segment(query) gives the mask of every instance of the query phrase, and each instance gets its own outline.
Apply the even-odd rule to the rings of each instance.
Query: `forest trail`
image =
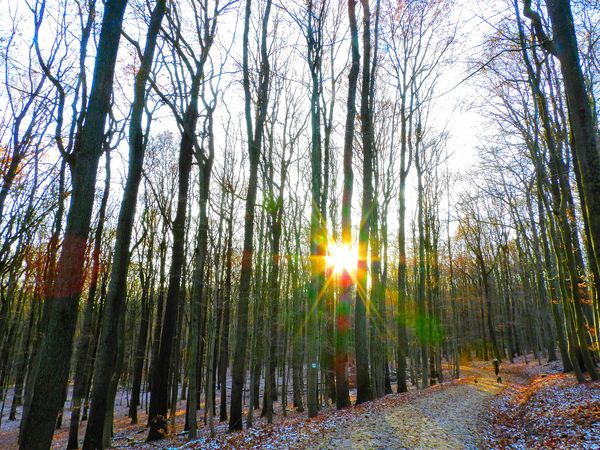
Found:
[[[597,426],[593,425],[593,413],[600,405],[600,385],[579,385],[571,374],[563,374],[560,362],[539,364],[534,361],[526,362],[520,358],[513,364],[506,362],[499,369],[504,383],[497,383],[490,362],[474,361],[471,366],[461,366],[461,378],[422,390],[411,389],[405,394],[391,394],[370,402],[340,410],[331,405],[325,406],[317,417],[308,419],[305,412],[296,412],[290,406],[285,417],[277,414],[272,425],[267,425],[259,410],[255,411],[253,428],[234,433],[227,433],[227,422],[215,421],[216,437],[210,438],[208,427],[200,427],[197,440],[188,441],[186,434],[182,432],[185,407],[182,401],[177,419],[177,432],[166,439],[151,443],[146,442],[145,415],[140,415],[139,425],[130,425],[121,404],[115,423],[115,436],[112,443],[116,448],[130,448],[151,450],[169,448],[213,450],[227,449],[286,450],[342,449],[451,449],[506,448],[514,443],[521,448],[581,448],[600,449],[598,445],[587,446],[597,434]],[[17,422],[5,422],[14,426],[0,435],[0,448],[16,449]],[[66,445],[67,427],[55,432],[53,448],[64,449]],[[573,425],[569,413],[585,409],[589,414],[579,417],[578,426]],[[547,438],[556,439],[553,445],[546,445]]]
[[[384,409],[352,417],[347,424],[326,435],[323,441],[316,445],[321,449],[470,449],[479,448],[478,442],[481,435],[480,416],[494,396],[507,386],[498,382],[490,372],[468,367],[461,368],[463,379],[458,383],[448,384],[424,391],[418,397],[397,407]]]

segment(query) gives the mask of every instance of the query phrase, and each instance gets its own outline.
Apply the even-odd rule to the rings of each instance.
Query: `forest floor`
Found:
[[[600,382],[587,382],[580,385],[572,374],[561,373],[561,364],[553,363],[542,367],[534,363],[529,365],[518,364],[508,366],[509,378],[526,377],[528,383],[510,382],[502,393],[492,400],[489,408],[483,416],[484,437],[483,442],[485,448],[537,449],[581,449],[600,450]]]
[[[281,404],[275,404],[274,424],[268,425],[260,416],[260,410],[255,411],[253,428],[234,433],[226,433],[228,423],[215,420],[215,437],[211,438],[207,427],[200,425],[197,440],[188,442],[182,430],[185,409],[182,401],[176,419],[176,432],[169,438],[153,443],[146,443],[145,414],[140,412],[140,425],[129,425],[124,404],[116,405],[114,448],[154,449],[158,448],[219,449],[457,449],[493,448],[497,449],[564,448],[600,450],[600,382],[578,385],[572,374],[561,374],[559,363],[541,364],[537,361],[517,359],[514,364],[503,363],[501,367],[501,384],[496,380],[489,362],[475,362],[467,367],[461,367],[461,379],[440,384],[423,391],[412,390],[403,394],[391,394],[375,401],[338,411],[332,406],[324,407],[316,418],[306,419],[306,412],[299,413],[288,407],[285,418],[281,413]],[[8,423],[4,417],[0,433],[0,448],[15,449],[18,421]],[[65,448],[68,434],[68,417],[65,417],[63,428],[55,433],[53,448]],[[80,430],[83,438],[84,424]]]

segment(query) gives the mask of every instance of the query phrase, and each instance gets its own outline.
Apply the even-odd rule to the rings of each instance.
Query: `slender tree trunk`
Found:
[[[545,329],[545,343],[548,357],[548,361],[553,361],[557,359],[555,348],[554,330],[552,328],[549,309],[550,309],[551,300],[549,300],[547,295],[549,290],[544,283],[540,236],[545,240],[545,236],[537,231],[535,221],[532,203],[531,194],[527,194],[527,203],[529,218],[533,232],[533,242],[534,260],[536,271],[537,291],[539,298],[539,303],[542,313],[543,328]]]
[[[162,327],[164,308],[165,291],[166,273],[165,275],[166,268],[167,238],[166,234],[168,229],[168,225],[166,221],[163,222],[162,237],[159,247],[160,260],[159,275],[159,289],[155,320],[154,325],[152,346],[151,347],[151,351],[148,386],[151,391],[152,381],[155,377],[155,373],[158,367],[158,358],[160,346],[160,339],[162,332]],[[147,425],[149,427],[149,421]]]
[[[420,363],[422,371],[422,388],[427,388],[429,384],[428,349],[427,339],[429,326],[426,307],[425,290],[426,267],[425,256],[424,203],[424,191],[422,179],[423,175],[423,171],[420,152],[422,150],[419,147],[415,155],[416,159],[418,185],[417,189],[418,201],[418,210],[417,214],[418,230],[418,267],[417,308],[416,331],[419,344],[420,358]]]
[[[227,411],[226,407],[227,401],[227,368],[229,364],[229,338],[231,299],[232,265],[233,249],[233,216],[234,200],[232,196],[227,223],[226,266],[223,306],[223,318],[221,332],[220,347],[219,374],[220,396],[220,420],[223,421],[227,420]]]
[[[302,301],[302,295],[304,290],[300,278],[300,274],[302,270],[300,238],[300,233],[297,228],[295,231],[295,242],[294,261],[291,278],[293,296],[292,300],[293,318],[292,360],[293,382],[293,402],[294,406],[298,412],[304,412],[303,393],[303,369],[304,365],[303,338],[304,329],[300,324],[304,323],[305,316]]]
[[[501,362],[502,356],[499,350],[494,322],[494,314],[492,308],[493,303],[492,300],[492,293],[489,278],[489,273],[483,262],[482,258],[480,258],[480,267],[482,283],[482,291],[487,312],[486,319],[486,323],[492,346],[492,351],[495,358]]]
[[[242,265],[240,277],[239,298],[236,323],[237,334],[236,338],[232,371],[232,389],[229,426],[230,431],[242,429],[242,394],[245,375],[246,343],[248,335],[248,307],[252,274],[253,242],[255,208],[258,179],[258,167],[261,151],[264,123],[267,111],[270,74],[270,69],[267,52],[267,31],[271,7],[271,0],[266,1],[262,22],[258,97],[257,114],[254,128],[252,124],[250,81],[249,56],[249,36],[251,9],[251,0],[246,0],[245,18],[243,38],[243,81],[245,96],[245,113],[248,142],[248,151],[250,163],[250,170],[245,208],[244,231],[244,240],[242,258]]]
[[[88,378],[89,360],[90,356],[89,351],[91,342],[94,336],[93,323],[93,312],[98,284],[101,245],[110,187],[110,153],[107,148],[106,155],[106,176],[104,190],[98,215],[98,222],[94,238],[94,246],[92,256],[92,266],[91,281],[85,306],[83,323],[80,337],[78,341],[76,359],[69,434],[68,449],[78,449],[80,415],[83,397],[86,391],[86,382]]]
[[[398,304],[397,319],[398,335],[397,358],[398,362],[397,373],[397,393],[407,392],[406,373],[406,357],[408,341],[406,325],[407,309],[407,277],[405,217],[406,211],[405,196],[406,180],[405,169],[401,168],[402,172],[400,176],[398,221],[399,225],[398,238]],[[404,123],[401,126],[404,131],[406,127]],[[405,152],[403,152],[402,161],[404,157]],[[403,168],[405,164],[401,164]]]
[[[104,427],[111,427],[113,423],[105,423],[106,412],[114,406],[108,402],[109,386],[114,377],[118,379],[120,374],[116,372],[115,353],[118,347],[118,332],[116,328],[124,315],[126,295],[126,286],[130,254],[129,250],[145,151],[142,127],[142,118],[145,101],[146,86],[153,59],[158,34],[166,9],[166,0],[158,0],[151,16],[146,45],[140,68],[136,77],[134,89],[134,99],[129,130],[130,155],[127,179],[120,208],[115,247],[107,298],[101,324],[98,352],[94,367],[95,376],[91,396],[91,409],[83,449],[94,449],[102,447],[102,437],[106,435]]]
[[[149,331],[150,311],[150,299],[148,295],[143,302],[139,330],[134,355],[134,360],[132,376],[132,388],[128,415],[129,415],[132,424],[136,424],[138,420],[137,415],[137,410],[141,403],[140,400],[144,362]]]
[[[148,342],[148,338],[150,326],[151,307],[153,295],[153,290],[151,286],[155,278],[151,273],[153,269],[154,261],[154,250],[156,234],[157,230],[153,229],[157,225],[157,221],[150,219],[149,222],[150,233],[145,269],[145,277],[143,267],[140,268],[140,278],[143,282],[141,304],[141,315],[139,328],[133,358],[131,396],[129,407],[129,415],[132,424],[136,424],[138,420],[137,415],[137,410],[141,403],[140,400],[144,361]],[[146,214],[151,214],[147,208]]]
[[[172,229],[173,233],[172,254],[168,285],[158,359],[158,364],[154,373],[152,382],[149,415],[150,430],[147,441],[160,440],[167,432],[168,388],[172,351],[174,344],[180,297],[182,269],[184,261],[185,227],[190,176],[192,163],[193,141],[195,137],[189,134],[194,132],[196,120],[195,119],[188,124],[188,131],[183,133],[180,147],[179,166],[179,183],[176,214]],[[187,112],[186,117],[197,116],[197,109],[195,113]]]
[[[202,304],[205,297],[205,267],[208,239],[208,214],[207,210],[210,188],[210,181],[214,151],[214,136],[212,130],[212,109],[208,114],[208,137],[210,150],[210,156],[201,165],[199,220],[199,224],[195,254],[195,266],[191,304],[190,343],[189,341],[190,352],[188,369],[189,379],[189,390],[187,410],[187,420],[190,439],[195,439],[197,431],[196,410],[197,391],[198,387],[197,383],[200,379],[197,372],[198,366],[202,364],[202,360],[198,361],[198,350],[203,344],[206,318],[205,317],[206,305]]]
[[[356,403],[359,404],[372,399],[372,391],[369,370],[369,358],[367,334],[367,318],[368,310],[371,300],[367,284],[369,239],[372,216],[373,192],[372,184],[373,162],[373,132],[372,111],[370,107],[371,42],[370,35],[370,13],[368,1],[360,0],[363,7],[363,60],[361,90],[361,127],[363,158],[363,187],[361,205],[361,220],[359,230],[357,277],[357,293],[355,303],[355,344],[357,379],[357,396]]]
[[[22,349],[20,358],[18,361],[16,371],[16,381],[14,389],[14,394],[9,416],[9,420],[16,420],[16,408],[23,405],[23,390],[26,372],[27,368],[30,363],[30,350],[31,338],[34,330],[35,318],[36,317],[35,308],[32,307],[30,311],[28,325],[24,332]]]
[[[354,175],[352,166],[356,108],[356,96],[360,66],[360,59],[357,22],[355,8],[357,0],[348,0],[348,13],[350,25],[351,45],[351,66],[349,76],[346,118],[344,140],[342,213],[342,243],[348,250],[352,244],[351,229],[351,211]],[[343,270],[340,279],[341,290],[340,297],[336,310],[337,331],[335,364],[336,370],[336,406],[339,410],[350,405],[348,381],[349,337],[352,287],[353,283],[351,275],[347,270]]]
[[[551,121],[548,102],[539,85],[539,81],[532,66],[531,60],[524,44],[524,34],[520,21],[518,19],[523,58],[527,69],[531,88],[536,99],[536,111],[540,117],[549,154],[548,164],[550,179],[549,187],[552,196],[553,212],[556,216],[558,231],[560,235],[560,244],[554,241],[554,248],[557,258],[557,265],[560,275],[568,275],[568,279],[561,276],[561,287],[564,311],[567,321],[566,333],[569,346],[570,359],[577,378],[581,383],[584,379],[576,353],[580,354],[586,367],[593,378],[598,378],[598,373],[587,346],[587,339],[581,302],[582,297],[578,287],[581,274],[578,272],[576,251],[578,247],[574,241],[573,231],[569,224],[567,207],[570,188],[565,166]],[[552,50],[556,50],[543,33],[539,16],[530,9],[530,2],[525,2],[525,14],[531,18],[542,45]],[[567,21],[572,20],[568,3],[566,1],[567,10],[564,18],[552,17],[553,23],[556,19],[563,21],[562,26],[568,27]],[[575,45],[575,60],[570,62],[578,65],[576,45],[576,40],[569,42],[556,42],[561,45]],[[567,274],[564,274],[563,262],[560,255],[563,255],[566,266]],[[537,165],[538,179],[541,168],[539,161]],[[582,104],[582,108],[586,109],[587,97]],[[519,19],[519,10],[515,3],[515,11]],[[567,50],[563,48],[561,52],[571,52],[572,48]],[[561,57],[561,66],[566,62]],[[585,178],[582,175],[581,179],[583,184]],[[566,91],[570,90],[565,86]]]
[[[327,239],[325,226],[322,222],[321,200],[322,190],[322,154],[320,109],[319,105],[320,93],[319,74],[322,56],[321,43],[314,34],[312,24],[314,20],[311,16],[308,27],[309,55],[308,59],[311,76],[311,164],[311,210],[310,233],[311,277],[307,318],[307,358],[308,362],[307,375],[307,399],[308,417],[314,417],[318,414],[317,381],[320,362],[318,361],[319,333],[318,311],[323,297],[325,265],[324,260]],[[309,15],[313,16],[313,2],[309,1],[308,11]]]

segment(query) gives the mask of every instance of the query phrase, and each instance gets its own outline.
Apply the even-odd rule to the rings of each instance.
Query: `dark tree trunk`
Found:
[[[80,336],[77,347],[73,388],[69,437],[67,449],[78,449],[79,429],[82,401],[86,391],[86,383],[88,379],[89,361],[90,356],[89,351],[94,334],[93,325],[93,312],[97,289],[100,265],[100,253],[107,205],[110,189],[110,180],[111,176],[110,165],[110,153],[107,148],[106,155],[106,176],[104,190],[98,215],[98,222],[94,238],[94,247],[92,253],[92,264],[91,281],[85,306],[83,322]]]
[[[152,382],[153,378],[158,366],[158,358],[160,346],[160,339],[162,332],[162,327],[164,311],[165,289],[166,277],[167,235],[168,225],[165,220],[163,223],[163,233],[161,242],[159,246],[160,259],[159,278],[159,290],[157,302],[156,313],[154,320],[153,334],[150,359],[149,378],[148,380],[149,390],[151,390]],[[149,421],[146,425],[149,426]]]
[[[139,329],[133,357],[131,396],[128,414],[132,424],[136,424],[138,420],[137,415],[137,410],[140,405],[140,401],[142,378],[150,325],[151,308],[153,293],[152,285],[155,278],[151,274],[154,263],[154,250],[156,233],[156,229],[150,229],[150,233],[145,268],[140,266],[140,279],[142,283],[141,314]],[[157,226],[157,221],[149,219],[149,227]],[[149,209],[145,212],[150,215]]]
[[[397,358],[398,362],[397,373],[397,393],[407,392],[406,373],[406,361],[408,341],[406,325],[407,307],[407,275],[406,252],[405,211],[406,213],[405,196],[405,190],[406,178],[404,169],[400,179],[399,198],[399,216],[398,247],[399,251],[398,270],[398,304],[397,319],[398,335]],[[405,124],[401,126],[405,131]]]
[[[208,136],[209,155],[200,163],[199,224],[195,254],[195,265],[193,277],[193,288],[191,302],[190,349],[189,379],[190,379],[188,400],[187,419],[190,439],[195,439],[197,426],[196,420],[197,400],[198,391],[201,385],[201,379],[200,374],[203,361],[203,344],[205,340],[206,318],[205,268],[209,229],[207,208],[210,191],[210,182],[214,153],[213,115],[213,108],[207,112],[207,127],[206,132]]]
[[[344,140],[343,173],[342,218],[342,243],[346,248],[350,248],[352,244],[351,229],[351,210],[354,178],[352,164],[356,109],[356,96],[360,66],[358,31],[355,8],[356,0],[348,0],[348,13],[350,25],[351,43],[351,65],[349,78]],[[340,298],[336,310],[337,333],[335,355],[336,387],[336,406],[339,410],[350,405],[348,378],[349,340],[352,287],[352,276],[344,269],[340,281],[341,286]]]
[[[220,420],[223,421],[227,420],[227,411],[226,407],[227,401],[227,368],[229,364],[229,337],[230,321],[231,299],[232,266],[233,248],[233,216],[234,200],[232,196],[229,215],[227,221],[226,268],[223,304],[223,314],[220,344],[219,376],[220,394],[221,399],[220,408]]]
[[[16,380],[13,399],[9,416],[9,420],[16,420],[16,410],[18,406],[22,406],[23,402],[23,389],[26,371],[30,361],[30,347],[31,339],[34,329],[36,308],[31,308],[29,318],[29,322],[24,334],[21,354],[16,367]]]
[[[242,396],[245,374],[246,346],[248,335],[248,307],[252,274],[253,242],[254,223],[258,178],[258,166],[261,150],[264,125],[268,103],[270,72],[267,50],[267,30],[271,7],[271,0],[266,1],[262,23],[259,78],[259,86],[257,112],[254,128],[252,122],[249,61],[249,38],[251,7],[251,0],[246,0],[245,19],[243,38],[243,81],[245,97],[245,114],[248,142],[248,151],[250,163],[250,170],[245,208],[244,231],[244,238],[239,289],[239,299],[236,322],[237,333],[236,338],[232,371],[232,390],[230,410],[229,430],[242,430]]]
[[[552,24],[553,46],[554,53],[560,62],[565,91],[567,99],[571,137],[571,149],[576,165],[575,169],[579,174],[581,181],[579,194],[584,206],[584,219],[589,230],[592,245],[594,252],[592,264],[600,262],[600,155],[598,151],[598,136],[597,125],[594,120],[592,108],[579,58],[579,53],[570,0],[548,0],[547,7]]]
[[[418,267],[416,276],[417,278],[417,295],[416,302],[417,306],[416,329],[415,331],[418,342],[419,360],[422,372],[422,388],[427,388],[429,384],[428,349],[427,339],[428,331],[428,326],[425,285],[426,271],[425,253],[424,210],[424,205],[425,201],[424,196],[423,178],[422,155],[420,154],[422,147],[417,145],[415,156],[415,163],[417,171],[417,182],[418,210],[417,214],[418,240]],[[482,310],[482,320],[483,318],[483,308]]]
[[[130,402],[128,414],[132,424],[136,424],[138,420],[137,415],[137,410],[140,405],[140,400],[144,360],[148,338],[150,315],[150,299],[146,298],[142,303],[142,313],[136,346],[134,356],[134,362],[132,376],[132,385]]]
[[[94,366],[94,379],[91,395],[91,408],[83,449],[91,449],[102,448],[109,443],[101,441],[106,434],[105,427],[112,427],[112,423],[105,422],[108,410],[114,407],[108,402],[109,385],[121,375],[116,370],[117,362],[114,357],[118,347],[118,328],[125,310],[126,286],[130,255],[129,249],[135,216],[139,186],[141,179],[145,149],[142,122],[143,111],[145,103],[146,85],[151,68],[159,30],[166,10],[166,0],[158,0],[151,15],[146,44],[140,67],[135,80],[131,120],[129,127],[129,161],[128,174],[120,209],[116,235],[114,255],[107,297],[101,321],[98,352]]]
[[[180,298],[181,277],[184,260],[185,228],[188,194],[192,161],[193,144],[195,137],[189,133],[194,133],[197,116],[197,111],[187,111],[186,117],[195,116],[194,120],[188,123],[189,128],[182,136],[178,168],[179,172],[179,183],[176,214],[172,229],[173,233],[172,255],[161,337],[160,342],[157,366],[153,375],[148,419],[150,425],[149,442],[164,437],[167,429],[168,389],[171,356],[174,342]]]
[[[318,409],[318,387],[317,383],[319,368],[318,354],[319,340],[319,323],[318,318],[319,302],[324,284],[326,236],[325,226],[322,222],[321,206],[322,174],[321,122],[319,105],[320,93],[320,83],[319,76],[322,54],[321,43],[313,27],[314,17],[316,13],[313,9],[313,1],[308,2],[308,12],[309,16],[307,37],[308,43],[308,63],[311,76],[311,98],[310,102],[311,136],[311,209],[310,234],[311,275],[307,322],[307,408],[309,417],[317,416]]]
[[[363,61],[361,91],[361,127],[363,154],[363,187],[361,207],[361,220],[359,230],[359,239],[357,276],[357,292],[355,304],[355,344],[357,379],[357,396],[356,403],[359,404],[372,399],[372,390],[369,372],[369,358],[367,332],[367,306],[370,302],[370,296],[367,285],[369,238],[372,218],[373,190],[372,182],[373,166],[374,134],[370,96],[371,90],[371,27],[369,4],[367,0],[360,0],[363,7]]]
[[[23,418],[19,445],[22,450],[46,449],[50,447],[57,415],[67,381],[83,273],[84,258],[92,212],[99,159],[101,155],[105,122],[109,111],[115,65],[125,8],[128,0],[108,0],[106,4],[99,40],[91,92],[84,125],[75,145],[74,152],[70,160],[72,175],[71,199],[62,251],[58,262],[56,278],[51,294],[52,308],[44,341],[30,406],[27,416]]]

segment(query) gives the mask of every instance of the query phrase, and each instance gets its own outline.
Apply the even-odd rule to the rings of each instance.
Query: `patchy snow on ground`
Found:
[[[204,407],[198,413],[199,425],[197,438],[190,442],[184,429],[185,401],[178,402],[175,427],[167,438],[151,443],[147,442],[146,415],[142,407],[139,412],[139,424],[131,425],[127,416],[126,396],[121,395],[115,405],[113,448],[160,449],[286,449],[443,449],[485,448],[500,449],[544,449],[548,448],[600,450],[600,382],[578,385],[572,374],[562,374],[559,362],[541,364],[536,358],[515,358],[513,365],[504,361],[500,367],[501,383],[495,378],[491,362],[472,362],[469,367],[461,367],[462,378],[423,390],[417,390],[412,385],[408,393],[387,395],[383,398],[339,411],[332,405],[323,405],[317,417],[308,419],[306,411],[298,412],[288,402],[284,417],[282,401],[276,402],[273,424],[267,424],[259,409],[253,412],[253,428],[227,433],[228,423],[214,420],[214,437],[210,436],[209,427],[202,423]],[[0,448],[15,449],[18,421],[4,420],[0,432]],[[53,448],[65,448],[69,414],[66,407],[63,427],[55,433]],[[80,439],[85,431],[85,421],[80,427]],[[351,397],[354,401],[356,391],[352,388]]]
[[[255,422],[254,428],[223,435],[218,428],[214,439],[205,436],[184,445],[184,448],[199,449],[320,449],[389,449],[476,448],[479,440],[480,414],[492,398],[502,387],[484,371],[465,368],[465,378],[432,387],[422,391],[413,390],[402,394],[391,394],[379,399],[339,411],[331,407],[321,410],[316,418],[306,419],[306,412],[301,415],[295,414],[270,426],[261,421]]]
[[[547,371],[531,368],[527,370],[518,367],[510,369],[521,369],[521,373],[530,375],[530,381],[527,385],[512,384],[492,401],[490,409],[485,418],[487,423],[486,438],[486,446],[490,448],[531,449],[600,449],[600,382],[589,382],[579,385],[572,374],[557,373],[556,364],[546,366]]]
[[[256,421],[253,428],[234,433],[224,434],[217,433],[216,437],[212,439],[206,436],[186,444],[183,448],[200,449],[245,449],[249,448],[266,450],[277,449],[308,449],[317,448],[325,437],[334,434],[340,430],[347,430],[357,423],[383,412],[396,408],[413,400],[421,394],[414,391],[406,394],[392,394],[380,399],[357,406],[353,406],[339,411],[331,407],[321,410],[317,417],[308,419],[305,412],[301,416],[296,413],[271,425],[266,424],[263,420]],[[439,386],[434,390],[440,390],[446,386]]]

